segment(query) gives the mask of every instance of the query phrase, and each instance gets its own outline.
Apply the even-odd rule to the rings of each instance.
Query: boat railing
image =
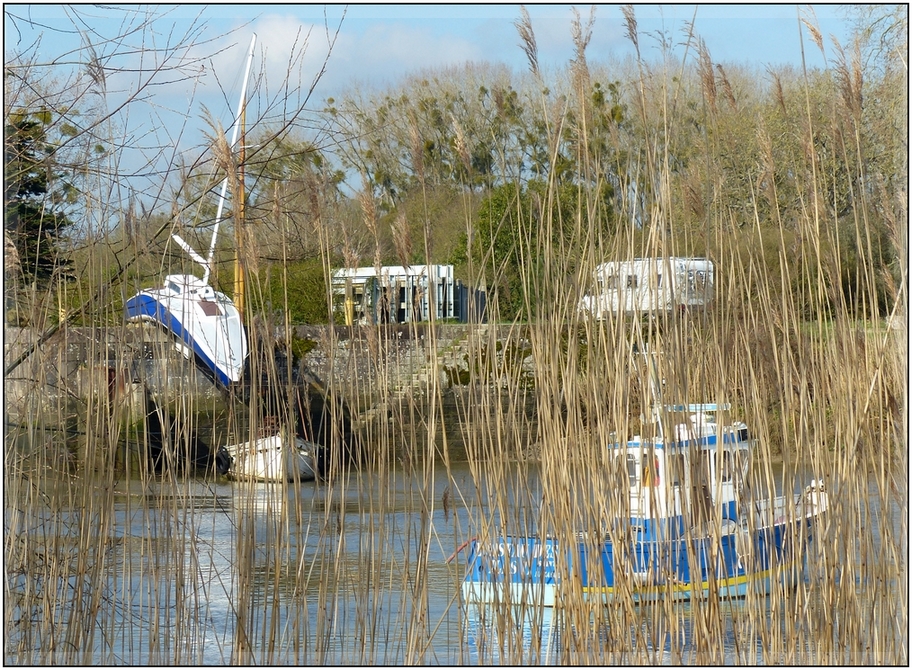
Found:
[[[743,508],[742,513],[752,514],[758,528],[770,528],[791,521],[813,518],[825,511],[828,504],[828,499],[822,484],[814,481],[802,492],[797,494],[777,496],[771,500],[762,499],[751,501],[748,508]]]

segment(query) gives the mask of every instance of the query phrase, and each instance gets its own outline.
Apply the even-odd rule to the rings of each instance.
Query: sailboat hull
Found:
[[[183,353],[189,357],[195,355],[220,383],[226,386],[241,379],[247,354],[247,340],[238,310],[227,296],[216,291],[196,277],[188,275],[168,275],[163,288],[144,290],[128,300],[125,307],[127,321],[144,321],[156,323],[173,335]]]
[[[300,482],[312,481],[316,479],[316,456],[319,446],[297,437],[292,440],[285,439],[282,435],[273,435],[248,442],[223,447],[232,460],[227,474],[231,479],[265,482],[295,481]]]

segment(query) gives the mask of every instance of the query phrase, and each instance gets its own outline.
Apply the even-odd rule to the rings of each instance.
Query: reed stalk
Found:
[[[852,216],[859,252],[860,295],[833,301],[840,255],[817,164],[810,158],[800,221],[753,219],[754,230],[732,229],[729,213],[707,201],[705,226],[685,230],[670,185],[674,132],[683,122],[671,71],[654,73],[639,59],[631,96],[644,131],[642,155],[625,154],[624,183],[612,184],[633,214],[611,236],[595,228],[606,171],[599,148],[591,145],[586,51],[592,27],[576,18],[571,93],[561,105],[537,99],[554,155],[569,135],[580,181],[571,221],[558,206],[560,185],[552,174],[534,216],[517,206],[524,306],[523,317],[509,318],[492,297],[486,321],[456,328],[435,322],[328,327],[319,347],[328,362],[322,374],[330,465],[326,477],[312,484],[235,482],[178,467],[196,438],[214,445],[256,439],[274,423],[289,429],[299,386],[290,381],[304,361],[274,356],[294,339],[294,324],[266,312],[266,286],[250,275],[251,386],[247,405],[231,394],[200,393],[189,364],[164,345],[144,382],[164,377],[155,398],[163,417],[176,419],[177,431],[166,438],[168,467],[155,473],[141,464],[151,438],[134,371],[120,364],[136,358],[128,326],[99,326],[87,340],[80,371],[61,353],[77,331],[61,327],[58,346],[39,346],[7,377],[8,395],[4,466],[4,658],[8,664],[638,664],[902,664],[908,662],[907,331],[878,315],[867,196],[859,194]],[[585,599],[578,583],[567,584],[553,612],[529,603],[498,603],[471,622],[458,591],[466,569],[463,541],[497,542],[502,535],[549,535],[568,545],[580,538],[595,552],[607,534],[622,555],[634,541],[610,523],[629,512],[630,500],[605,445],[656,430],[647,420],[653,382],[670,402],[727,402],[757,440],[748,482],[759,498],[798,491],[814,476],[830,490],[830,509],[795,586],[787,568],[776,568],[772,592],[727,601],[712,590],[683,605],[668,596],[646,605],[634,601],[634,584],[619,577],[616,598],[605,604]],[[709,254],[716,266],[715,302],[706,312],[595,321],[576,310],[596,264],[612,258],[688,256]],[[857,63],[844,55],[839,63],[840,101],[832,122],[850,124],[846,153],[859,152]],[[402,216],[392,230],[402,260],[433,262],[428,209],[415,227]],[[717,71],[726,104],[736,106],[736,91],[701,43],[697,76],[707,101],[704,122],[715,122]],[[333,214],[320,202],[312,230],[328,278],[338,249]],[[544,83],[530,21],[525,11],[518,27],[533,77]],[[376,205],[365,192],[361,204],[377,265],[381,256]],[[85,322],[120,323],[111,306],[86,301]],[[349,463],[342,430],[348,408],[361,448]],[[424,189],[421,129],[412,124],[413,164]],[[51,320],[52,301],[36,296],[31,307],[35,324]],[[723,150],[708,143],[703,157],[711,173],[721,170]],[[103,275],[106,260],[100,247],[83,271]],[[482,268],[469,264],[469,284],[494,284]],[[641,47],[632,8],[624,9],[628,36]],[[907,273],[893,314],[905,316]],[[561,637],[543,650],[545,620]],[[276,206],[274,225],[287,231],[291,218]],[[658,353],[654,379],[641,353]],[[644,181],[652,193],[645,201],[631,196]],[[770,150],[761,158],[770,174],[778,169]],[[904,227],[895,223],[896,245],[905,245]],[[748,205],[760,213],[762,195],[757,191]],[[807,143],[816,130],[807,107]],[[807,305],[826,318],[806,319]],[[557,568],[570,574],[566,555]]]

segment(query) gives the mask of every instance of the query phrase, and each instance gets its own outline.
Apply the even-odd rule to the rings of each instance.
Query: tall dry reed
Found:
[[[101,361],[131,360],[126,327],[106,327],[87,339],[83,371],[67,370],[62,344],[77,336],[63,329],[60,347],[41,346],[6,381],[17,394],[15,414],[9,409],[5,448],[5,659],[10,663],[432,664],[457,662],[890,664],[907,662],[907,335],[875,313],[873,259],[861,256],[862,321],[837,308],[830,319],[806,321],[801,304],[823,305],[836,258],[824,211],[809,205],[801,222],[800,264],[818,269],[819,285],[801,285],[783,263],[775,274],[765,254],[794,255],[783,221],[756,221],[757,236],[782,233],[747,255],[721,211],[708,210],[706,229],[677,236],[670,194],[666,135],[674,132],[670,81],[647,81],[646,67],[637,86],[653,203],[634,215],[648,227],[624,226],[609,239],[591,227],[604,171],[588,142],[584,94],[573,117],[542,102],[555,144],[573,126],[579,170],[594,187],[580,191],[573,221],[558,220],[555,208],[542,207],[540,219],[519,211],[523,257],[538,259],[524,270],[527,319],[505,320],[493,299],[484,324],[472,324],[450,338],[438,323],[329,328],[320,346],[329,360],[324,390],[350,404],[364,449],[357,464],[338,463],[315,485],[234,483],[169,467],[157,474],[135,464],[148,442],[130,370],[114,365],[113,383]],[[628,511],[626,492],[618,487],[605,445],[633,434],[651,436],[647,415],[654,383],[669,402],[731,402],[733,418],[746,421],[759,444],[750,466],[751,485],[760,496],[795,491],[813,477],[825,479],[832,505],[799,584],[734,601],[701,595],[685,606],[666,599],[638,606],[627,584],[608,605],[588,601],[571,587],[558,614],[562,635],[552,655],[537,646],[547,612],[498,607],[483,620],[495,645],[478,653],[468,641],[459,589],[465,568],[462,540],[539,533],[568,543],[582,533],[594,551],[609,520]],[[296,388],[289,382],[269,382],[282,403],[270,408],[260,402],[261,379],[291,380],[293,363],[273,357],[274,341],[292,342],[294,327],[255,314],[265,289],[251,281],[252,386],[249,406],[229,396],[199,394],[179,356],[160,351],[167,378],[156,401],[179,425],[167,442],[176,459],[201,430],[213,445],[258,437],[267,419],[289,427]],[[613,258],[688,256],[694,248],[705,249],[717,267],[714,305],[706,312],[659,319],[586,319],[576,308],[597,263]],[[313,223],[328,277],[332,267],[333,231],[328,214]],[[584,87],[589,26],[577,22],[574,80]],[[540,76],[534,35],[526,13],[520,31],[534,76]],[[408,240],[405,221],[396,227],[402,257],[429,246],[427,221],[424,240]],[[98,302],[85,320],[115,323],[119,318]],[[342,432],[331,429],[327,447],[337,461],[344,450]],[[715,82],[710,55],[701,49],[702,76]],[[375,211],[365,196],[365,227],[376,233]],[[343,409],[330,402],[328,422],[337,427]],[[640,353],[657,353],[654,378]],[[491,280],[470,264],[470,284]],[[628,9],[629,36],[637,43],[635,16]],[[896,314],[905,315],[905,294],[898,288]],[[863,212],[857,217],[858,237],[866,235]],[[812,170],[808,192],[820,190]],[[554,182],[544,198],[558,198]]]

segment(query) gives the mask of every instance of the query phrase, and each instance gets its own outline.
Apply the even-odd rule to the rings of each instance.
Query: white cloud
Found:
[[[414,27],[399,23],[374,24],[362,33],[349,32],[344,35],[331,57],[328,69],[331,81],[326,82],[333,87],[344,87],[352,82],[363,81],[382,83],[390,83],[407,74],[427,68],[444,67],[451,64],[482,59],[485,55],[479,45],[460,36],[437,32],[425,27]]]

